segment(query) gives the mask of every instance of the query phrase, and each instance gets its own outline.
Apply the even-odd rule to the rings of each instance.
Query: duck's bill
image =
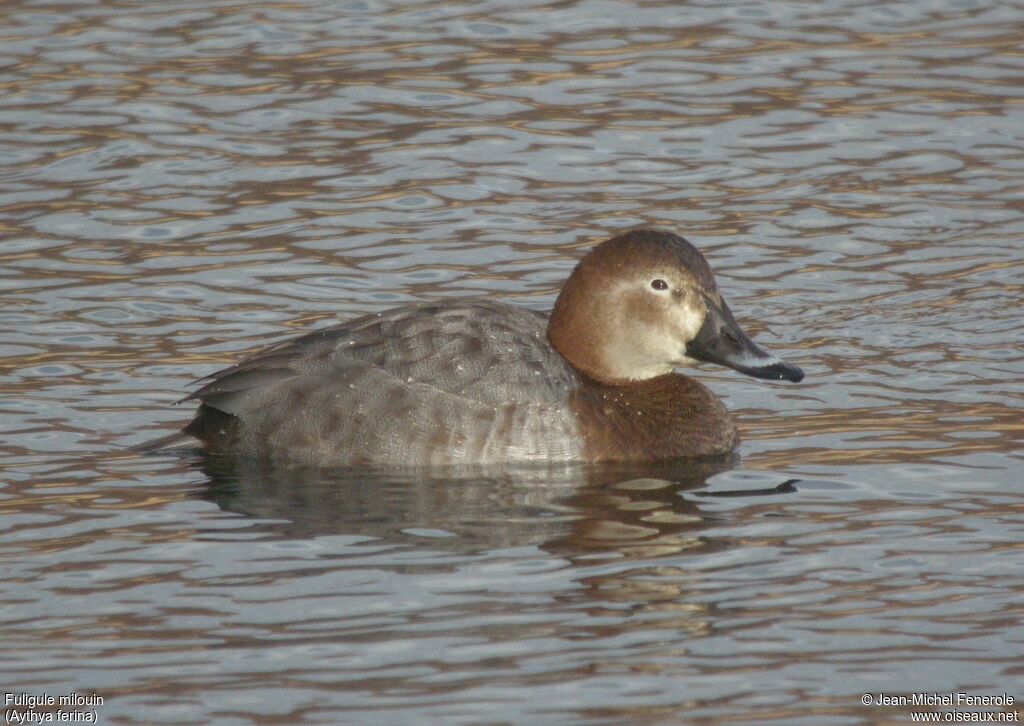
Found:
[[[686,347],[688,357],[698,360],[720,364],[757,378],[800,382],[805,376],[800,368],[789,364],[763,351],[740,328],[724,301],[719,306],[707,300],[708,313],[698,334]]]

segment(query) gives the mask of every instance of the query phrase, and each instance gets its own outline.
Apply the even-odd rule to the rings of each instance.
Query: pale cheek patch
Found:
[[[697,306],[689,304],[685,301],[681,301],[674,310],[672,335],[665,335],[672,347],[669,359],[672,367],[693,366],[699,362],[686,355],[686,345],[694,339],[702,327],[707,314],[705,307],[701,305]]]
[[[629,290],[619,290],[609,298],[618,302],[600,346],[600,356],[603,368],[610,377],[634,380],[648,379],[668,373],[675,367],[695,364],[686,355],[686,346],[700,331],[707,313],[703,302],[691,294],[681,298],[674,296],[654,296],[647,290],[633,285]]]
[[[677,333],[683,346],[684,346],[696,337],[702,326],[706,317],[706,309],[702,306],[694,306],[685,303],[676,309],[675,324]]]
[[[671,340],[671,330],[672,326],[669,301],[652,295],[647,291],[634,285],[627,290],[619,290],[610,298],[617,303],[608,329],[600,342],[600,354],[604,369],[610,377],[628,380],[641,380],[663,375],[671,370],[671,360],[675,353]]]

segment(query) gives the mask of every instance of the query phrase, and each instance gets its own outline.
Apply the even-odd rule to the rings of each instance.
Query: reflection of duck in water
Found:
[[[663,535],[676,531],[673,522],[686,521],[687,530],[700,525],[696,501],[682,497],[682,492],[703,487],[709,476],[730,469],[732,462],[723,460],[640,464],[604,464],[500,465],[433,470],[378,467],[344,467],[330,468],[283,465],[268,460],[207,453],[196,462],[210,480],[199,494],[223,509],[263,521],[252,523],[257,531],[294,538],[344,534],[370,537],[381,542],[414,544],[459,550],[483,550],[558,542],[572,550],[571,541],[581,537],[575,548],[584,553],[596,549],[629,547],[621,533],[651,514],[651,506],[638,511],[627,503],[656,496],[661,500],[655,509],[686,511],[682,518],[666,517],[667,527],[655,526]],[[622,522],[614,539],[602,545],[605,522]],[[649,539],[653,533],[636,531],[634,545]]]
[[[732,418],[719,399],[700,383],[672,370],[699,361],[717,362],[758,378],[802,380],[802,371],[763,352],[742,332],[718,290],[708,263],[690,243],[668,232],[641,229],[601,243],[581,260],[561,290],[549,320],[538,312],[491,301],[459,301],[411,305],[360,318],[272,346],[210,376],[203,387],[188,397],[202,402],[195,419],[179,434],[154,443],[163,447],[193,435],[213,450],[317,465],[384,464],[390,465],[473,464],[515,461],[633,461],[724,455],[734,448],[738,439]]]
[[[774,475],[745,473],[741,490],[708,480],[729,470],[733,462],[722,459],[647,463],[520,465],[448,468],[443,470],[294,466],[251,457],[205,454],[197,462],[210,481],[198,494],[225,510],[255,518],[250,532],[293,539],[337,535],[371,538],[382,545],[410,544],[455,551],[484,551],[508,547],[537,546],[570,559],[601,552],[630,557],[719,549],[724,543],[713,535],[716,517],[705,498],[749,496],[753,505],[765,495],[783,495],[794,490],[790,481],[778,486]]]
[[[598,609],[608,604],[617,609],[594,636],[603,638],[652,627],[703,634],[715,621],[717,573],[705,564],[713,553],[749,546],[736,538],[737,521],[764,516],[748,513],[779,508],[792,483],[777,485],[779,478],[767,472],[708,479],[731,468],[728,460],[699,460],[637,464],[576,464],[476,467],[448,471],[398,470],[381,467],[296,467],[254,458],[207,454],[199,460],[210,481],[194,494],[248,519],[232,521],[237,535],[247,540],[281,539],[317,561],[312,567],[358,572],[365,593],[385,573],[411,575],[416,586],[478,591],[464,602],[465,608],[482,608],[493,616],[491,590],[500,591],[511,616],[534,607],[553,610]],[[736,498],[725,512],[701,496],[734,496],[752,495],[746,515],[736,514]],[[304,551],[303,540],[321,540]],[[727,556],[714,562],[735,563]]]

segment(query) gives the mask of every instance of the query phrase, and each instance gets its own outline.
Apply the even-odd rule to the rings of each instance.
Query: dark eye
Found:
[[[656,290],[662,291],[668,289],[669,287],[668,283],[662,279],[654,279],[651,283],[651,287]]]

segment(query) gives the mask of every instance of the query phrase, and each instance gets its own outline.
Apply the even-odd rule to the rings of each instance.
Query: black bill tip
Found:
[[[750,365],[737,365],[736,370],[750,376],[762,379],[771,380],[786,380],[795,383],[802,381],[805,375],[802,369],[796,366],[792,365],[780,360],[775,361],[764,365],[748,366]]]
[[[761,379],[774,380],[785,380],[796,383],[804,379],[804,372],[798,367],[787,363],[767,353],[758,346],[742,331],[725,302],[705,298],[707,313],[701,328],[693,340],[687,344],[687,355],[693,359],[725,365],[747,375]]]

